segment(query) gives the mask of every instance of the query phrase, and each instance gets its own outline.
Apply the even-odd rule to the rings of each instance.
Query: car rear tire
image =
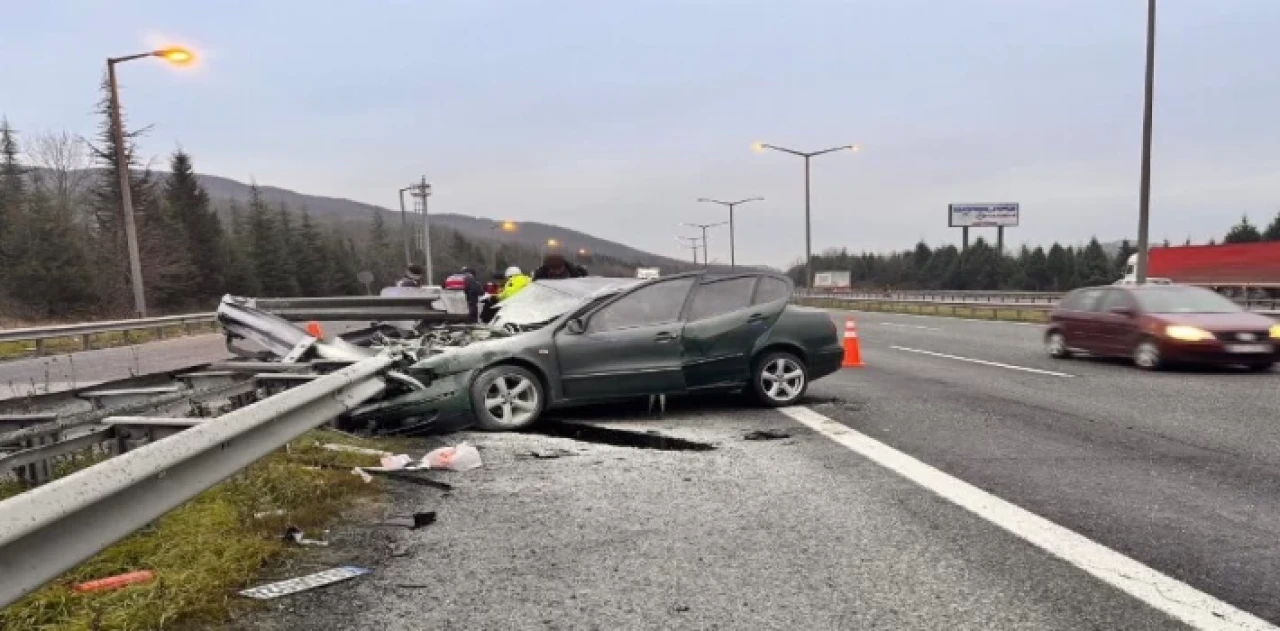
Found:
[[[1163,367],[1164,361],[1158,343],[1153,338],[1143,338],[1135,347],[1133,353],[1133,360],[1135,365],[1141,369],[1151,371],[1159,370]]]
[[[1045,338],[1045,344],[1046,350],[1050,357],[1057,359],[1066,359],[1072,357],[1072,353],[1067,344],[1066,339],[1063,333],[1059,331],[1050,331]]]
[[[488,431],[514,431],[530,426],[538,420],[545,406],[545,391],[539,379],[530,371],[517,365],[505,364],[486,369],[473,382],[470,392],[472,407],[479,428]]]
[[[782,352],[772,352],[764,355],[756,362],[752,374],[752,384],[751,391],[758,402],[769,407],[781,407],[793,404],[799,400],[807,390],[809,381],[807,365],[800,358],[790,353]]]
[[[1257,373],[1270,372],[1273,368],[1275,363],[1269,362],[1253,364],[1248,365],[1248,369],[1252,372],[1259,372]]]

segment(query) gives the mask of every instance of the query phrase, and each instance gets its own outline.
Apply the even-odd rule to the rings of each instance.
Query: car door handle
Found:
[[[672,341],[678,338],[679,335],[668,332],[661,332],[654,336],[655,341],[660,342],[667,342]]]

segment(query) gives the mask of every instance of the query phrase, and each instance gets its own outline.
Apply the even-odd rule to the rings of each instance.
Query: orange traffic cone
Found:
[[[863,367],[864,365],[861,359],[859,340],[855,320],[847,317],[844,336],[844,355],[842,367]]]

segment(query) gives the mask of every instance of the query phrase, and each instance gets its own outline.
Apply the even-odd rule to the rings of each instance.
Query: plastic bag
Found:
[[[422,465],[432,469],[443,469],[457,471],[468,471],[482,466],[482,462],[478,451],[471,443],[463,442],[456,446],[439,448],[428,453],[422,458]]]

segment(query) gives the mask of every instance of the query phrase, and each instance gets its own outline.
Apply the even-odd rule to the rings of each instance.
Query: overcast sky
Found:
[[[0,111],[23,133],[56,128],[91,134],[103,59],[170,42],[190,43],[202,54],[199,67],[179,70],[149,59],[122,66],[123,100],[131,123],[155,125],[142,150],[161,158],[181,143],[202,172],[393,207],[397,189],[424,172],[435,187],[434,209],[499,218],[556,222],[652,251],[683,256],[680,221],[716,222],[726,213],[695,198],[764,196],[767,201],[740,208],[737,224],[738,261],[783,264],[803,256],[803,163],[790,155],[749,151],[756,140],[806,150],[859,142],[864,150],[815,158],[813,178],[813,248],[892,249],[959,241],[945,217],[948,202],[1015,201],[1022,203],[1022,225],[1006,233],[1009,244],[1118,238],[1136,235],[1145,9],[1144,0],[557,0],[209,2],[59,0],[11,3],[0,26]],[[1280,54],[1280,0],[1159,0],[1152,239],[1220,236],[1245,211],[1264,225],[1280,208],[1280,89],[1274,65]],[[727,232],[712,232],[712,259],[727,260]]]

